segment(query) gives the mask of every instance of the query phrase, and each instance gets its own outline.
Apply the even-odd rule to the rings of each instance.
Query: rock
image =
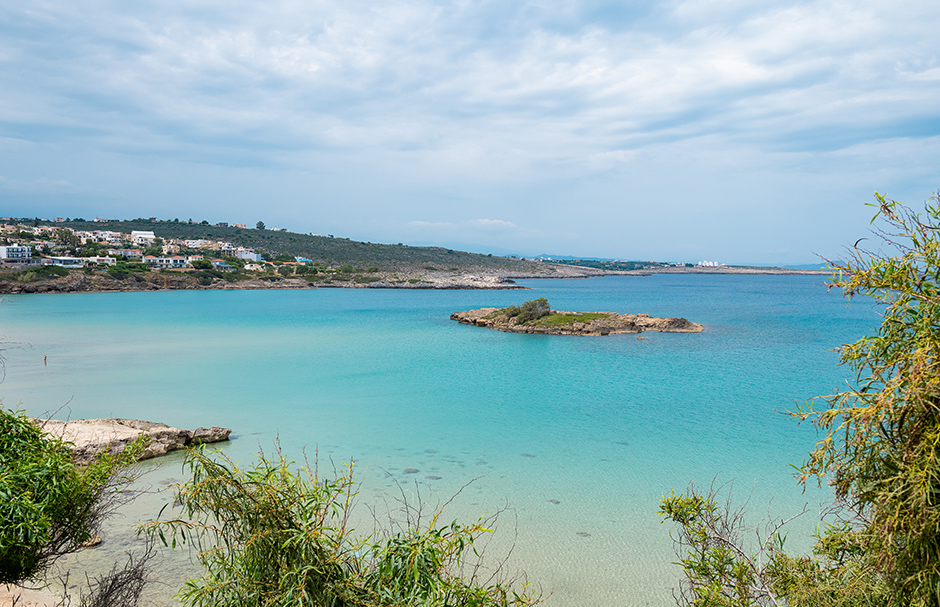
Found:
[[[88,462],[101,453],[119,453],[143,434],[151,440],[138,459],[142,460],[164,455],[172,451],[182,449],[192,444],[217,442],[227,440],[231,433],[230,429],[214,426],[208,429],[202,428],[192,431],[172,427],[162,423],[116,418],[109,419],[71,420],[67,421],[51,420],[32,420],[48,434],[71,443],[75,461],[82,463]]]
[[[506,319],[505,315],[498,314],[501,309],[491,307],[453,313],[450,318],[464,324],[469,324],[509,332],[540,334],[592,336],[602,336],[626,333],[640,333],[644,331],[673,332],[700,332],[704,330],[703,325],[689,321],[684,318],[658,318],[643,314],[620,314],[611,312],[591,313],[595,317],[583,322],[576,319],[566,324],[554,325],[540,325],[537,321],[519,324],[515,317]],[[578,317],[583,316],[583,313],[552,310],[549,314]]]
[[[207,428],[200,427],[193,431],[191,439],[191,444],[212,443],[227,440],[232,431],[231,429],[214,426]]]

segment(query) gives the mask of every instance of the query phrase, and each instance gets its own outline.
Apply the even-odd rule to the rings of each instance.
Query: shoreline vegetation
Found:
[[[681,318],[658,318],[643,314],[621,314],[613,312],[580,312],[552,310],[545,297],[525,302],[520,306],[511,306],[504,308],[485,308],[453,313],[450,318],[461,323],[507,332],[535,334],[588,336],[603,336],[615,334],[636,334],[648,331],[686,333],[696,333],[704,331],[704,326]]]

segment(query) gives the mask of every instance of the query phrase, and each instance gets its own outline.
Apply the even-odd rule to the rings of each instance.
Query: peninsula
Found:
[[[0,217],[0,294],[75,292],[97,292],[202,289],[293,289],[318,288],[449,289],[525,289],[515,280],[541,278],[585,278],[608,275],[645,276],[656,273],[808,274],[814,271],[738,266],[694,266],[689,263],[660,262],[534,259],[477,254],[444,248],[360,242],[344,238],[265,229],[261,223],[252,230],[241,224],[151,220],[112,221],[59,218],[54,222]]]
[[[521,306],[511,306],[504,308],[485,308],[453,313],[450,318],[459,322],[507,332],[562,335],[595,336],[628,333],[640,333],[645,331],[695,333],[704,331],[704,326],[682,318],[658,318],[643,314],[620,314],[613,312],[579,312],[551,310],[547,300],[541,298],[526,302]]]

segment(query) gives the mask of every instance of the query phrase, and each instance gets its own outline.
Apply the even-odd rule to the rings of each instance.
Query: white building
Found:
[[[0,246],[0,260],[9,261],[27,260],[31,258],[31,247],[28,245],[12,245],[8,246]]]
[[[117,260],[113,257],[107,256],[94,256],[85,258],[86,262],[99,264],[111,266],[115,264]]]
[[[50,265],[68,268],[83,268],[85,264],[85,259],[78,257],[53,257],[42,259],[42,265]]]
[[[240,249],[234,255],[239,259],[257,262],[262,261],[263,258],[262,255],[251,250]]]
[[[137,230],[131,232],[131,240],[134,244],[150,246],[156,238],[153,231],[135,231]]]
[[[185,268],[188,264],[186,258],[181,256],[166,257],[144,256],[143,258],[143,262],[158,268]]]

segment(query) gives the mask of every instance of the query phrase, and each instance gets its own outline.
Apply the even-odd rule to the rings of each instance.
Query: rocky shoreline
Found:
[[[515,283],[515,278],[549,278],[586,277],[575,273],[559,276],[530,275],[509,277],[494,275],[468,274],[430,274],[382,276],[374,276],[365,281],[361,279],[312,281],[301,278],[273,276],[235,280],[230,281],[216,278],[207,284],[201,284],[184,273],[170,274],[133,275],[124,279],[116,279],[100,274],[88,274],[73,271],[68,276],[25,282],[10,280],[0,274],[0,294],[161,291],[176,290],[250,290],[344,288],[458,290],[519,290],[527,288]]]
[[[603,336],[615,334],[634,334],[648,331],[686,333],[695,333],[704,331],[704,326],[690,321],[684,318],[662,318],[652,317],[646,314],[620,314],[612,312],[603,312],[583,313],[553,310],[543,319],[523,323],[519,323],[515,317],[507,318],[499,313],[505,309],[493,308],[479,309],[453,313],[450,318],[458,322],[506,332],[537,334],[590,336]]]
[[[163,423],[115,418],[105,419],[79,419],[66,421],[34,419],[33,422],[41,427],[47,434],[71,443],[75,461],[81,463],[89,462],[100,453],[119,453],[142,435],[149,437],[149,443],[138,459],[143,460],[165,455],[169,452],[204,443],[212,443],[229,440],[232,430],[215,426],[208,428],[201,427],[191,431],[173,427]]]
[[[114,278],[100,271],[90,272],[74,270],[66,276],[25,282],[16,281],[11,274],[0,271],[0,294],[110,292],[182,290],[253,290],[330,288],[456,290],[525,290],[524,286],[517,284],[516,280],[537,279],[588,278],[602,276],[650,276],[654,274],[735,274],[758,275],[829,275],[825,271],[793,270],[777,268],[670,268],[630,271],[613,271],[569,265],[544,263],[542,272],[498,274],[491,269],[476,267],[450,271],[411,270],[394,272],[378,272],[365,275],[338,277],[319,276],[312,279],[271,275],[235,279],[215,278],[203,285],[192,273],[175,271],[132,274],[124,278]]]

